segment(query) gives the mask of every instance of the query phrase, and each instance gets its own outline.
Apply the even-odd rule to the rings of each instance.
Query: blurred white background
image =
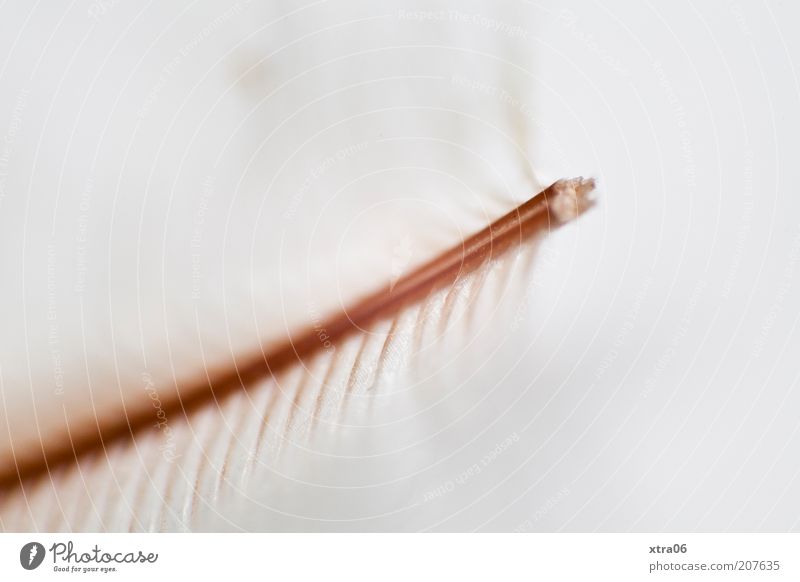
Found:
[[[800,51],[793,27],[800,15],[792,3],[758,3],[436,2],[190,3],[162,6],[95,0],[67,5],[6,3],[0,23],[0,310],[1,452],[4,464],[45,440],[148,401],[140,375],[151,374],[162,398],[169,399],[173,386],[313,322],[489,222],[557,178],[584,175],[598,178],[597,208],[546,239],[526,268],[498,277],[495,298],[469,304],[480,333],[442,327],[469,346],[438,346],[419,382],[420,360],[389,383],[398,399],[379,409],[352,438],[337,424],[325,443],[305,448],[261,481],[243,483],[232,500],[210,499],[208,520],[192,527],[245,527],[250,529],[729,530],[796,530],[800,524],[800,414],[798,317],[800,88],[795,67]],[[164,528],[187,527],[180,511]],[[442,414],[425,416],[434,402]],[[413,386],[421,400],[405,398]]]

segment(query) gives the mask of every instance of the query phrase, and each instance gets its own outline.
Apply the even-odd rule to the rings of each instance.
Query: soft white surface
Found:
[[[478,73],[486,82],[531,84],[524,71],[502,66],[503,47],[481,56],[491,38],[468,35],[460,23],[421,23],[391,4],[360,2],[262,5],[207,3],[142,7],[121,3],[36,7],[23,3],[4,7],[0,105],[8,113],[11,136],[2,201],[0,270],[4,275],[0,366],[7,412],[0,421],[0,454],[7,463],[11,439],[21,452],[41,439],[64,438],[66,422],[74,433],[97,417],[120,416],[122,401],[130,408],[150,407],[141,374],[150,373],[163,400],[169,399],[174,382],[203,378],[204,369],[228,366],[231,356],[251,353],[310,323],[457,241],[539,190],[524,154],[529,144],[518,136],[529,132],[530,121],[504,119],[501,102],[482,102],[452,80],[453,75]]]
[[[682,4],[600,6],[594,3],[459,3],[454,12],[408,15],[389,3],[322,2],[262,28],[297,7],[247,5],[223,18],[227,8],[195,4],[184,13],[112,2],[96,24],[86,7],[35,9],[21,2],[0,22],[2,132],[18,119],[0,205],[3,291],[0,361],[6,414],[0,418],[0,443],[36,439],[36,429],[58,426],[66,404],[72,419],[91,414],[87,400],[112,412],[122,398],[146,398],[139,375],[148,369],[166,392],[171,374],[192,375],[206,362],[223,362],[229,354],[276,338],[449,243],[518,202],[547,179],[583,174],[599,178],[599,207],[545,241],[534,280],[510,279],[529,295],[504,358],[479,362],[503,380],[503,397],[516,402],[500,431],[469,441],[479,424],[464,423],[461,434],[416,454],[450,459],[457,443],[471,442],[464,456],[411,483],[418,496],[458,476],[510,434],[521,439],[487,474],[413,518],[373,522],[370,527],[605,530],[796,529],[800,512],[798,350],[800,232],[797,153],[800,118],[795,5]],[[349,516],[392,511],[408,501],[373,488],[374,496],[350,497]],[[295,465],[300,476],[324,483],[347,469],[314,462]],[[322,503],[309,520],[281,526],[334,528]],[[462,386],[471,368],[465,364],[440,370],[449,386]],[[78,292],[80,235],[87,224],[85,287]],[[64,370],[64,396],[55,395],[55,356]],[[386,469],[366,462],[360,474],[367,483]],[[48,248],[54,251],[53,291],[48,291]],[[188,55],[166,73],[164,68],[188,46]],[[290,492],[277,504],[305,503]],[[55,299],[56,320],[48,320],[49,298]],[[206,36],[202,26],[222,18]],[[56,346],[47,338],[56,321]]]

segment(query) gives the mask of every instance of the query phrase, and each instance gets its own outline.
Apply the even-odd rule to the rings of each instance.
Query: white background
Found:
[[[393,276],[392,252],[413,240],[412,262],[421,261],[502,213],[556,178],[581,174],[598,178],[597,208],[546,240],[534,265],[534,280],[510,278],[525,324],[495,318],[505,346],[490,358],[486,349],[449,366],[443,361],[425,388],[449,401],[443,417],[419,424],[413,408],[400,418],[403,432],[373,435],[386,465],[372,465],[362,449],[326,449],[329,454],[365,456],[360,471],[314,456],[288,469],[286,487],[255,486],[207,526],[257,529],[634,530],[796,530],[800,524],[800,393],[797,389],[800,299],[799,97],[794,3],[482,3],[406,5],[350,1],[308,4],[139,6],[124,2],[84,2],[58,7],[16,2],[1,8],[0,136],[5,136],[0,205],[2,460],[45,441],[145,401],[140,374],[151,373],[166,399],[170,385],[307,324]],[[515,444],[458,493],[426,505],[425,494],[454,480],[511,435]],[[350,489],[350,495],[326,498],[331,482]],[[391,453],[405,439],[414,444],[408,455]],[[396,477],[397,489],[377,486]]]

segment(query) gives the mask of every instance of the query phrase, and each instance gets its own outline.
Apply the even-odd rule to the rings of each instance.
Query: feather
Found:
[[[184,8],[152,7],[138,11],[119,4],[91,14],[87,34],[93,49],[59,53],[15,52],[4,74],[3,103],[17,103],[26,123],[13,148],[18,167],[36,167],[36,180],[17,173],[9,177],[2,202],[3,272],[7,274],[0,349],[3,413],[0,417],[0,459],[4,474],[13,473],[56,443],[70,449],[101,424],[176,401],[175,388],[229,368],[255,346],[269,347],[385,281],[393,281],[519,203],[519,196],[542,187],[526,157],[533,120],[519,107],[509,108],[495,93],[499,85],[525,92],[531,78],[522,46],[468,31],[456,16],[488,7],[440,2],[417,12],[401,1],[381,5],[353,0],[335,3],[257,5],[244,2],[224,9],[205,1]],[[189,415],[173,411],[130,442],[114,441],[13,490],[0,491],[2,529],[88,531],[203,529],[240,520],[237,503],[261,479],[267,489],[286,485],[266,478],[263,471],[312,471],[308,459],[294,458],[301,443],[351,446],[350,423],[376,422],[389,409],[412,410],[419,392],[403,388],[405,366],[420,375],[436,361],[415,359],[415,352],[446,331],[465,301],[499,284],[488,271],[403,313],[311,361]],[[3,39],[27,21],[25,42],[66,46],[82,35],[84,23],[68,19],[57,35],[43,19],[28,19],[26,4],[5,7]],[[496,15],[497,22],[514,21],[520,8],[506,7]],[[266,519],[242,527],[277,529],[291,525]],[[69,145],[39,158],[39,143]],[[463,315],[476,326],[485,324],[474,309]],[[64,70],[70,72],[70,92],[62,91]],[[382,395],[368,406],[365,391]],[[169,34],[151,36],[165,23]],[[468,27],[486,30],[479,20]]]
[[[405,530],[453,528],[458,510],[488,476],[488,464],[505,465],[520,454],[513,449],[520,439],[503,418],[520,396],[497,372],[512,364],[534,329],[519,321],[521,302],[529,300],[520,281],[528,281],[537,245],[527,245],[510,257],[487,264],[417,305],[413,305],[301,363],[188,417],[167,418],[162,429],[139,432],[132,442],[97,451],[49,476],[45,475],[3,504],[4,528],[12,530],[100,531],[307,530]]]
[[[462,25],[445,19],[429,26],[400,1],[377,7],[365,1],[265,6],[243,2],[223,10],[214,2],[201,2],[185,8],[150,7],[139,12],[117,4],[102,16],[102,26],[68,19],[55,37],[47,20],[31,18],[24,42],[73,44],[85,31],[92,50],[14,53],[5,73],[2,98],[28,124],[15,134],[14,158],[20,170],[9,175],[2,204],[0,269],[5,274],[0,341],[0,379],[5,400],[0,422],[0,467],[13,467],[41,454],[42,443],[75,441],[94,431],[96,419],[117,418],[151,405],[142,375],[157,385],[162,402],[178,398],[173,386],[203,382],[207,371],[229,370],[241,354],[280,343],[318,314],[333,313],[392,276],[392,257],[402,240],[414,242],[407,250],[409,267],[429,259],[520,202],[519,197],[538,190],[522,147],[490,114],[506,109],[502,102],[463,86],[463,79],[497,75],[496,58],[477,56],[477,46],[436,48],[436,40],[462,38]],[[27,4],[8,7],[2,37],[14,38],[28,15]],[[40,144],[59,144],[60,150],[40,155]],[[155,40],[151,32],[166,22],[169,31]]]

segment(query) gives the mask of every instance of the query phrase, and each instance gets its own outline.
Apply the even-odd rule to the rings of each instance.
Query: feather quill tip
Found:
[[[560,180],[552,185],[553,196],[549,198],[548,204],[551,214],[559,224],[563,224],[574,219],[590,207],[593,202],[587,197],[595,189],[595,179],[579,177],[577,178]]]

